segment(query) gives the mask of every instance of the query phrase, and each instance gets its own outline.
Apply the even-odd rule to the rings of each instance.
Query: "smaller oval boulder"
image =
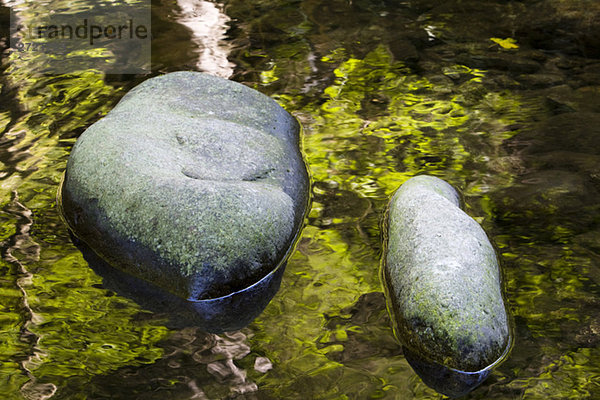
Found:
[[[129,92],[110,113],[86,130],[77,141],[69,158],[60,196],[63,215],[73,233],[111,265],[135,277],[142,279],[186,300],[199,301],[225,296],[252,286],[285,261],[302,225],[308,202],[309,178],[300,150],[300,128],[298,122],[272,99],[239,83],[196,72],[175,72],[147,80]]]
[[[504,358],[511,343],[509,320],[502,294],[500,270],[494,248],[480,225],[460,208],[460,197],[453,187],[441,179],[430,176],[417,176],[404,183],[395,193],[390,202],[386,219],[387,240],[382,269],[389,308],[395,321],[396,334],[413,359],[417,356],[428,362],[456,371],[475,372],[484,370]]]

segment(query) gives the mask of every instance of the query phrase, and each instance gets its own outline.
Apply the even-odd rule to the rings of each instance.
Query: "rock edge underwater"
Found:
[[[197,72],[175,72],[146,80],[126,94],[113,110],[86,130],[76,142],[71,152],[59,194],[59,204],[64,218],[73,234],[110,265],[118,270],[189,302],[209,301],[251,288],[284,264],[300,232],[309,201],[309,177],[300,149],[300,127],[297,121],[272,99],[239,83]]]
[[[423,175],[408,179],[392,196],[385,221],[386,242],[382,267],[382,272],[387,301],[397,337],[403,346],[405,355],[410,364],[426,383],[439,392],[452,397],[462,396],[480,384],[498,364],[506,358],[512,344],[511,328],[502,293],[501,273],[495,250],[480,225],[460,208],[460,196],[453,187],[439,178]]]

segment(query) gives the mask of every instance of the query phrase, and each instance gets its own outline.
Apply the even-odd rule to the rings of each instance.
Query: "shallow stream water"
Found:
[[[503,269],[507,303],[514,318],[516,341],[511,355],[469,399],[600,399],[600,2],[589,0],[411,0],[267,0],[245,1],[156,0],[152,2],[152,73],[144,75],[107,75],[91,69],[45,76],[43,56],[19,59],[8,49],[10,7],[24,20],[34,22],[55,10],[89,8],[91,0],[4,1],[0,7],[2,62],[0,66],[0,253],[0,397],[10,399],[438,399],[443,397],[422,383],[407,363],[392,332],[378,275],[381,246],[380,222],[390,194],[409,177],[426,173],[445,179],[463,192],[467,212],[481,224],[497,246]],[[154,314],[106,288],[73,245],[56,209],[55,196],[72,144],[85,129],[108,112],[128,90],[148,77],[176,70],[199,70],[234,79],[273,97],[304,125],[303,147],[313,180],[313,201],[306,227],[284,273],[281,289],[259,318],[241,331],[209,335],[194,327],[171,329],[164,315]]]

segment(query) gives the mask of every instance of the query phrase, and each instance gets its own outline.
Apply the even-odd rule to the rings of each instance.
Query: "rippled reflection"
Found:
[[[160,344],[165,350],[163,357],[155,363],[141,368],[123,368],[112,374],[97,377],[89,384],[98,395],[110,397],[117,393],[123,398],[133,398],[143,388],[147,388],[143,398],[156,399],[164,398],[165,393],[170,393],[177,398],[195,398],[202,399],[231,398],[243,394],[248,396],[258,391],[256,380],[269,370],[272,363],[266,356],[260,356],[251,350],[250,345],[253,334],[249,329],[221,334],[209,334],[197,328],[188,327],[178,331]]]
[[[598,311],[600,304],[600,244],[598,196],[600,189],[598,116],[600,112],[599,3],[581,0],[522,2],[468,0],[392,2],[386,1],[330,1],[234,0],[179,4],[174,0],[153,3],[153,61],[156,73],[173,70],[225,65],[223,55],[236,66],[232,77],[273,96],[300,119],[305,127],[304,149],[315,180],[314,202],[304,234],[288,264],[279,293],[254,322],[239,333],[210,335],[193,328],[168,330],[165,319],[106,289],[71,242],[54,206],[56,191],[73,139],[110,109],[142,76],[107,76],[89,71],[50,77],[38,72],[43,59],[17,63],[2,52],[0,115],[0,205],[1,276],[0,395],[9,398],[206,398],[310,399],[365,398],[440,399],[411,369],[393,337],[377,276],[381,240],[379,222],[390,192],[409,177],[422,172],[442,177],[463,191],[468,213],[476,218],[496,242],[505,273],[508,304],[516,318],[514,353],[468,398],[477,399],[594,398],[600,375],[600,341]],[[23,19],[65,8],[86,8],[89,1],[21,2]],[[197,35],[186,25],[210,16],[217,24]],[[202,50],[216,47],[210,64],[198,65]],[[519,48],[504,49],[490,38],[513,39]],[[197,18],[186,12],[196,7],[204,12]],[[5,3],[0,18],[7,23],[9,14]]]
[[[197,46],[198,59],[196,66],[198,70],[222,77],[227,78],[232,75],[234,65],[228,59],[229,51],[229,47],[224,40],[226,37],[227,23],[231,20],[222,10],[222,5],[208,1],[196,0],[176,0],[181,12],[178,21],[192,31],[192,40]]]

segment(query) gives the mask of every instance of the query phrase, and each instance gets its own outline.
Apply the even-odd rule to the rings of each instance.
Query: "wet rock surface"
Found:
[[[240,84],[200,73],[178,72],[147,80],[127,94],[107,116],[93,125],[79,138],[70,156],[62,190],[64,216],[74,233],[110,264],[132,275],[152,283],[184,299],[199,300],[224,296],[254,284],[284,261],[301,225],[307,204],[308,178],[299,148],[299,126],[295,119],[270,98]]]
[[[509,344],[510,336],[509,321],[502,297],[500,271],[494,250],[482,228],[459,208],[459,195],[452,187],[441,179],[429,176],[417,176],[404,183],[393,196],[388,210],[387,231],[388,240],[384,264],[384,276],[390,304],[396,321],[398,338],[410,352],[433,363],[460,371],[480,371],[502,358]]]
[[[415,173],[433,173],[461,186],[472,214],[497,243],[507,284],[507,301],[516,318],[515,347],[511,355],[470,398],[480,399],[588,397],[596,391],[600,364],[597,313],[600,276],[600,232],[597,211],[576,207],[597,204],[599,156],[555,147],[544,153],[526,154],[518,138],[528,135],[550,116],[577,111],[599,113],[600,75],[597,48],[575,38],[586,31],[577,27],[598,19],[595,0],[482,0],[414,1],[364,0],[324,2],[230,1],[224,9],[230,19],[226,42],[233,44],[229,60],[235,63],[235,79],[276,97],[308,127],[306,138],[323,135],[323,146],[309,158],[314,173],[321,158],[327,174],[314,175],[316,187],[327,189],[313,209],[312,232],[306,235],[283,282],[282,292],[248,332],[257,333],[250,356],[263,355],[273,360],[273,370],[257,381],[253,358],[239,364],[260,387],[259,393],[228,394],[239,386],[211,375],[205,365],[184,362],[193,352],[165,347],[163,360],[139,369],[136,363],[154,360],[141,346],[160,352],[150,344],[156,335],[139,317],[121,318],[131,307],[126,299],[89,284],[98,280],[80,260],[56,217],[53,197],[71,142],[94,120],[106,113],[136,77],[103,77],[38,76],[40,61],[7,69],[12,54],[3,58],[3,85],[2,126],[8,123],[2,148],[5,192],[19,191],[19,201],[32,211],[32,237],[24,242],[19,227],[28,219],[13,213],[16,202],[5,203],[5,254],[14,253],[36,279],[24,289],[29,299],[15,295],[15,284],[25,283],[20,268],[5,265],[3,286],[8,360],[1,360],[11,379],[0,390],[11,398],[26,378],[20,364],[39,349],[42,359],[34,358],[34,389],[55,383],[60,397],[107,396],[157,398],[205,397],[203,393],[178,393],[177,386],[189,391],[195,384],[210,398],[318,398],[327,387],[331,396],[411,398],[433,398],[437,396],[413,373],[402,355],[395,353],[387,322],[374,317],[381,302],[362,302],[369,306],[357,316],[373,311],[369,328],[348,309],[362,295],[380,289],[375,273],[380,247],[379,218],[389,199],[381,175],[394,185]],[[368,54],[378,46],[411,68],[396,75],[427,79],[407,94],[419,94],[418,102],[449,100],[471,118],[455,136],[453,128],[427,128],[423,136],[413,136],[415,125],[405,125],[379,138],[362,128],[402,109],[392,105],[395,95],[404,102],[407,93],[392,79],[378,80],[389,61]],[[181,11],[177,4],[197,1],[171,1],[152,6],[152,70],[162,72],[196,68],[197,52],[211,53],[211,48],[192,44],[192,31],[177,22]],[[327,122],[318,124],[319,108],[343,104],[329,101],[340,87],[347,92],[339,97],[348,105],[361,105],[355,124],[346,112],[327,112]],[[32,6],[28,26],[40,25],[36,15],[52,15],[64,1]],[[559,184],[566,176],[538,175],[546,169],[580,176],[561,194]],[[44,321],[25,330],[30,318],[24,299]],[[489,38],[514,39],[518,48],[504,49]],[[541,74],[560,75],[563,81],[537,81],[526,79]],[[34,241],[42,245],[39,262],[26,250]],[[407,122],[425,123],[433,114],[427,110]],[[8,8],[4,12],[6,48],[10,34]],[[329,333],[348,321],[347,335]],[[355,63],[370,67],[345,76]],[[78,0],[67,4],[67,10],[90,2]],[[553,200],[542,203],[545,190],[551,192]],[[95,373],[96,386],[84,384]],[[443,146],[414,146],[438,141]],[[42,339],[36,346],[32,331]],[[562,199],[573,205],[577,211],[567,208]],[[320,144],[312,139],[305,148]],[[396,150],[385,147],[392,140]]]

